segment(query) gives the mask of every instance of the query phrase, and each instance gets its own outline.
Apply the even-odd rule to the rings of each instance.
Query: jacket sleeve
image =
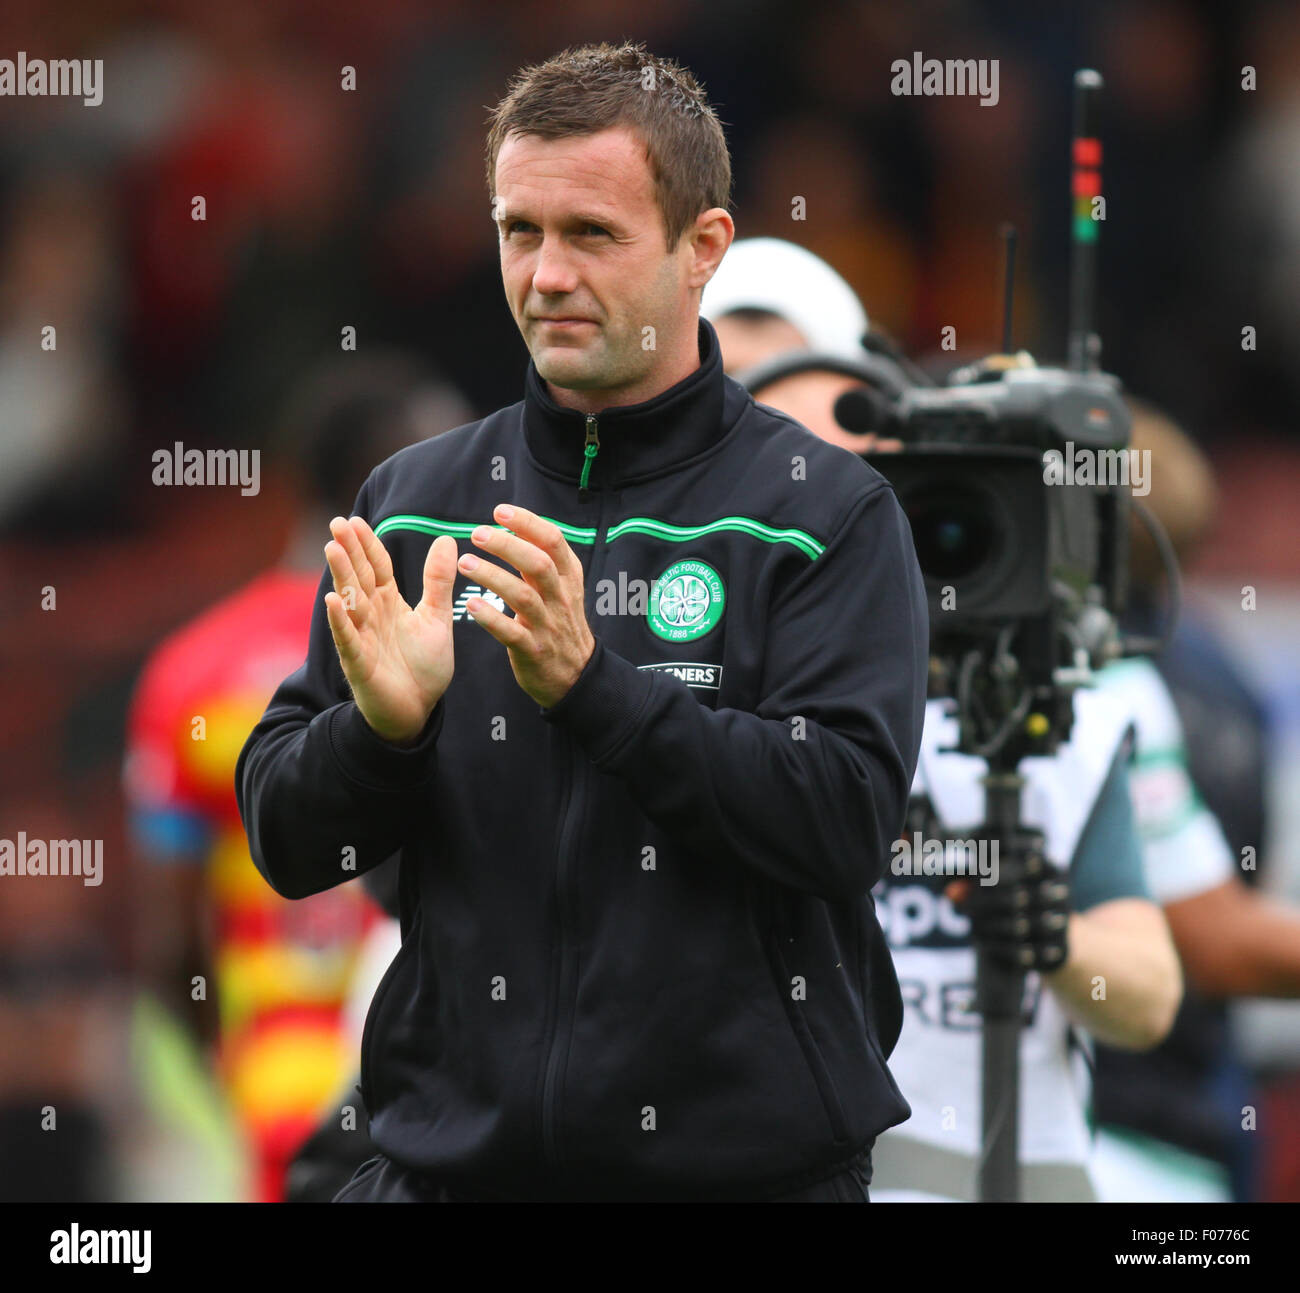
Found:
[[[833,900],[861,896],[877,882],[903,823],[922,732],[928,661],[928,620],[925,591],[906,518],[891,488],[882,483],[855,503],[822,554],[777,595],[768,611],[761,697],[755,712],[704,707],[683,682],[664,673],[640,670],[599,641],[575,686],[543,717],[568,729],[600,770],[621,777],[646,816],[698,856],[728,856],[786,886]]]
[[[416,744],[398,748],[374,733],[354,703],[334,646],[323,599],[334,582],[327,566],[313,607],[308,655],[304,665],[282,682],[242,749],[236,766],[235,791],[254,863],[274,890],[287,898],[301,898],[355,878],[383,862],[403,845],[436,770],[436,744],[446,708],[439,700]],[[361,491],[353,514],[366,516],[368,483]]]

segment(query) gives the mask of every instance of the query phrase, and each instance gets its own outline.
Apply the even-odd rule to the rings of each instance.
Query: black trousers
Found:
[[[400,1167],[382,1155],[377,1155],[362,1165],[348,1183],[334,1198],[333,1202],[451,1202],[474,1201]],[[870,1150],[866,1150],[843,1171],[828,1179],[769,1201],[786,1202],[870,1202],[868,1188],[872,1175]]]

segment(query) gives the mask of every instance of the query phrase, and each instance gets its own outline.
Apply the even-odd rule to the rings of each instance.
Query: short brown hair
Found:
[[[571,48],[513,75],[506,95],[489,116],[486,149],[486,177],[490,196],[495,199],[495,168],[501,146],[510,135],[533,135],[547,140],[591,134],[619,125],[634,127],[644,142],[669,249],[675,249],[687,227],[706,209],[728,207],[731,183],[730,157],[721,123],[693,75],[675,62],[648,54],[643,43],[603,43]]]

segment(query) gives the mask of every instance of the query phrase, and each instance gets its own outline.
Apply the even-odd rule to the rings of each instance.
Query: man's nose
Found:
[[[539,251],[533,277],[533,288],[540,295],[546,296],[570,293],[576,289],[577,279],[564,250],[557,239],[544,238]]]

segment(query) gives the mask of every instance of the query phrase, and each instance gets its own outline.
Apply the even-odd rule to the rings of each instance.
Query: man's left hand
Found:
[[[501,597],[514,614],[514,619],[479,598],[470,598],[466,608],[476,622],[507,648],[514,676],[523,690],[544,708],[552,708],[572,688],[594,650],[595,640],[585,619],[583,570],[580,562],[557,526],[523,507],[500,505],[494,511],[495,521],[509,529],[480,526],[469,536],[475,545],[519,570],[519,576],[467,553],[458,560],[458,570]]]

